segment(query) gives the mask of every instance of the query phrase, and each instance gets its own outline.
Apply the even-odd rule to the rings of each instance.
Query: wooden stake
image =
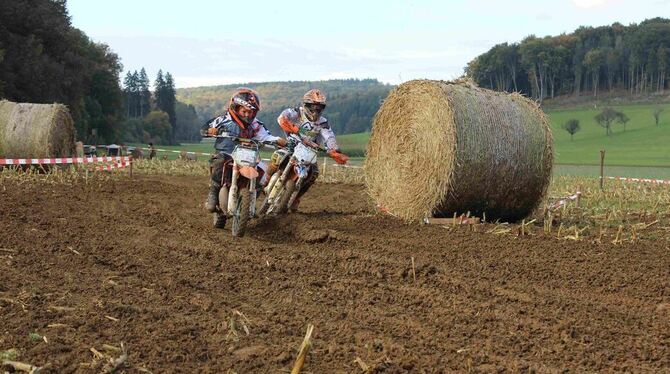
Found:
[[[600,152],[600,178],[600,187],[601,191],[604,191],[604,163],[605,153],[605,149],[602,149]]]
[[[323,174],[326,175],[327,158],[328,157],[324,156],[323,161]]]
[[[310,339],[314,329],[314,325],[310,324],[309,323],[305,337],[302,343],[295,363],[292,369],[291,374],[299,374],[304,364],[305,359],[309,349],[311,345]]]
[[[582,187],[580,184],[576,193],[577,196],[576,201],[576,207],[580,207],[580,204]]]
[[[563,227],[562,222],[559,226],[557,234],[557,238],[560,239],[561,239],[561,235]]]

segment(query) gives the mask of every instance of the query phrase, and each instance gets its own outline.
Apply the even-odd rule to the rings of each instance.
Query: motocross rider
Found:
[[[278,120],[279,125],[287,134],[288,140],[296,140],[305,137],[311,141],[327,148],[327,154],[339,164],[346,164],[348,160],[348,156],[340,152],[335,136],[326,118],[321,115],[326,106],[326,97],[319,89],[312,89],[304,94],[301,107],[295,108],[287,108],[279,115]],[[310,187],[315,181],[319,174],[318,165],[314,165],[313,173],[303,186],[293,204],[289,209],[291,211],[296,211],[300,202],[300,198]],[[280,157],[272,157],[272,161],[269,167],[267,179],[268,181],[272,175],[279,167],[276,163]]]
[[[231,98],[229,107],[225,114],[210,120],[202,127],[203,136],[215,136],[224,132],[231,136],[256,140],[260,142],[273,142],[282,147],[286,145],[286,140],[280,137],[273,136],[256,117],[261,108],[259,95],[253,90],[248,88],[238,88]],[[206,209],[210,212],[215,212],[219,203],[218,199],[219,191],[222,186],[223,168],[224,163],[231,159],[231,154],[239,141],[235,139],[225,138],[217,138],[214,145],[215,153],[210,160],[211,177],[210,188],[206,203]]]

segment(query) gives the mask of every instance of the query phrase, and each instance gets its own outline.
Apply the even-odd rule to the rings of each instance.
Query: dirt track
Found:
[[[670,372],[670,252],[665,243],[645,241],[635,245],[614,246],[531,237],[450,231],[440,227],[410,226],[373,212],[361,186],[318,185],[303,202],[303,213],[281,220],[267,220],[254,225],[247,237],[233,241],[228,230],[215,232],[202,208],[207,183],[204,178],[156,177],[117,182],[100,190],[56,186],[0,185],[0,352],[15,347],[21,352],[18,360],[38,365],[50,362],[55,373],[98,372],[103,366],[88,349],[124,342],[129,350],[126,372],[174,372],[289,372],[309,322],[315,325],[314,340],[303,373],[362,372],[357,357],[374,372],[527,371],[613,371]],[[47,338],[47,342],[30,336],[33,331]],[[414,281],[411,258],[416,262]]]

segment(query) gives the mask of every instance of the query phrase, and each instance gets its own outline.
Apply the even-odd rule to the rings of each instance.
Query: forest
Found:
[[[3,0],[0,9],[0,98],[18,102],[49,103],[57,102],[67,105],[75,121],[78,138],[87,138],[95,128],[100,139],[109,140],[118,138],[120,129],[118,125],[123,117],[122,108],[123,95],[119,83],[119,75],[122,70],[120,59],[107,45],[93,42],[86,34],[72,26],[66,7],[66,0]]]
[[[663,92],[668,86],[668,77],[670,62],[670,19],[652,18],[637,24],[623,25],[619,23],[600,27],[581,27],[572,33],[555,36],[538,37],[530,35],[518,43],[504,43],[496,45],[488,51],[472,60],[465,69],[466,76],[470,77],[480,86],[501,91],[520,92],[539,101],[561,95],[591,95],[596,97],[604,92],[610,93],[615,92],[619,95],[637,95]]]
[[[78,139],[88,142],[105,143],[129,141],[173,144],[179,141],[193,141],[198,139],[197,127],[198,123],[194,107],[176,102],[174,82],[170,73],[159,72],[151,91],[151,84],[145,70],[128,74],[121,86],[120,75],[123,70],[120,57],[105,44],[92,41],[84,32],[72,26],[65,0],[7,0],[0,7],[0,98],[18,102],[45,103],[62,103],[68,107],[74,120]]]

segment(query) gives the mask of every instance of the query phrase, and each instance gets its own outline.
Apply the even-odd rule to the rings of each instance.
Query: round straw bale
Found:
[[[2,100],[0,104],[0,157],[7,158],[39,158],[71,156],[75,154],[75,128],[67,107],[60,104],[45,104],[15,103]]]
[[[367,189],[381,208],[408,221],[418,221],[426,217],[451,217],[469,212],[476,216],[509,221],[519,220],[527,216],[538,206],[545,194],[550,180],[553,159],[551,134],[547,118],[535,103],[518,94],[508,94],[482,89],[467,81],[450,82],[423,80],[415,80],[400,85],[391,92],[375,116],[365,163]]]

